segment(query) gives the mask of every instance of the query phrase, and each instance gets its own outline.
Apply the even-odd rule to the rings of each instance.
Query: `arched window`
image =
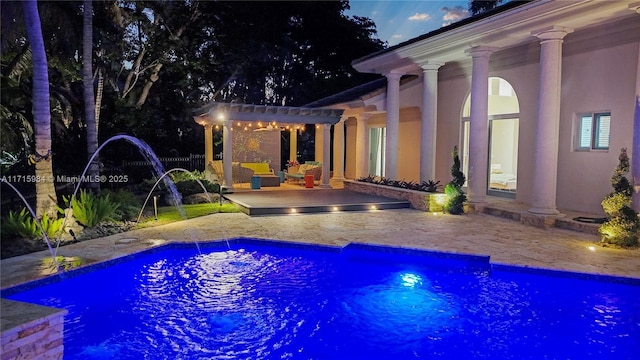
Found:
[[[519,132],[519,105],[516,93],[508,81],[498,77],[489,77],[488,103],[489,148],[488,159],[488,182],[487,194],[508,197],[514,197],[517,190],[518,140]],[[469,165],[469,139],[471,135],[469,129],[471,95],[469,94],[462,108],[461,159],[464,173],[468,175]]]

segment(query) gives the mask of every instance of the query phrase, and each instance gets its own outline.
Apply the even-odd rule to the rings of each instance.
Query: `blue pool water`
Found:
[[[220,243],[204,246],[201,253],[190,247],[174,245],[141,254],[108,267],[96,267],[94,271],[69,272],[65,279],[24,290],[10,289],[2,292],[5,298],[67,309],[65,321],[65,359],[636,359],[640,351],[640,283],[632,279],[584,277],[549,271],[527,271],[517,268],[489,264],[488,258],[457,256],[386,248],[350,245],[343,249],[308,246],[286,247],[278,244],[241,238],[232,242],[230,249]]]

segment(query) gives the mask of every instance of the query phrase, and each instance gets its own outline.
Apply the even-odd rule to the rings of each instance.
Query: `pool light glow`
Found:
[[[402,285],[408,287],[415,287],[422,284],[422,277],[416,274],[410,273],[404,273],[402,274],[401,275]]]

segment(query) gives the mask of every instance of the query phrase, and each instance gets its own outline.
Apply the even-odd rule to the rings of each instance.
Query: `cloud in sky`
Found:
[[[447,7],[443,7],[441,10],[446,13],[443,16],[443,26],[449,25],[454,22],[458,21],[465,18],[469,16],[468,10],[463,7],[459,5],[452,8]]]
[[[395,34],[391,36],[392,39],[397,40],[404,38],[404,35],[399,34]]]
[[[429,14],[425,13],[416,13],[408,18],[408,20],[413,21],[428,21],[431,17]]]

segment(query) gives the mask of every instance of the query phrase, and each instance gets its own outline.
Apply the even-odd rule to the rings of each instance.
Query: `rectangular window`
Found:
[[[610,130],[610,121],[611,117],[610,113],[584,113],[577,116],[577,125],[575,143],[575,150],[580,151],[603,150],[609,150]]]

